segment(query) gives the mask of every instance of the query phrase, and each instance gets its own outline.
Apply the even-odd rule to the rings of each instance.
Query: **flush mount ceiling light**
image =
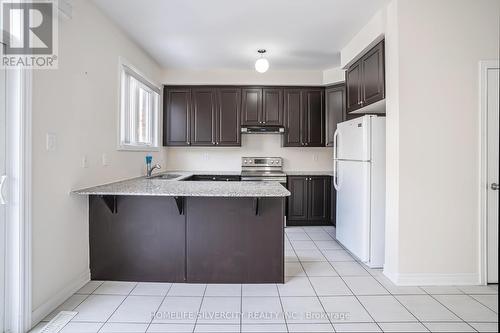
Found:
[[[255,62],[255,70],[260,73],[264,73],[268,70],[269,66],[269,63],[267,59],[263,57],[266,52],[266,50],[264,49],[259,49],[258,52],[260,54],[260,58]]]

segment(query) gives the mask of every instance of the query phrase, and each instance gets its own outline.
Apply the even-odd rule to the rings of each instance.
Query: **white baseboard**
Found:
[[[86,269],[74,279],[65,287],[61,289],[58,293],[54,295],[40,306],[33,310],[31,318],[32,318],[32,328],[41,321],[48,315],[53,311],[67,299],[71,296],[82,287],[90,280],[90,270]]]
[[[426,273],[421,274],[419,273],[397,273],[384,271],[384,275],[388,277],[392,282],[398,286],[442,286],[465,285],[480,285],[479,273],[440,274]]]

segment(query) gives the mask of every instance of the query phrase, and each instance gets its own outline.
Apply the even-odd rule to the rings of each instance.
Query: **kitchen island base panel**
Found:
[[[185,282],[185,216],[180,215],[174,197],[120,196],[116,196],[116,213],[112,213],[101,196],[89,196],[89,221],[90,261],[91,279],[97,280],[139,281],[152,282]]]
[[[285,197],[258,198],[184,197],[181,215],[174,197],[158,196],[116,196],[116,211],[111,210],[102,196],[90,195],[89,200],[90,276],[94,280],[106,280],[152,282],[232,283],[284,283],[284,228]]]
[[[281,198],[260,198],[256,207],[255,198],[201,198],[193,197],[188,199],[187,210],[187,278],[188,282],[235,283],[284,283],[284,232],[283,232],[285,201]]]

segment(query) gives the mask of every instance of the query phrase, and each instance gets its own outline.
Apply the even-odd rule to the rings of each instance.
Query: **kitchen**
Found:
[[[498,242],[494,237],[495,211],[482,220],[495,195],[496,175],[488,171],[488,192],[479,185],[480,132],[483,97],[490,99],[484,112],[495,111],[495,95],[481,90],[499,80],[477,82],[477,63],[498,58],[498,44],[492,29],[500,20],[498,2],[461,0],[458,6],[447,0],[417,2],[413,0],[330,0],[298,1],[291,5],[283,0],[237,3],[226,0],[199,1],[63,0],[56,5],[58,69],[32,69],[32,102],[19,105],[32,105],[32,129],[26,168],[32,179],[26,209],[28,255],[18,278],[27,296],[19,302],[20,332],[135,332],[275,331],[282,332],[495,330],[498,324],[497,258]],[[444,62],[441,55],[448,50],[456,55],[454,61]],[[5,197],[13,196],[10,187],[17,184],[7,179]],[[472,21],[464,27],[460,19],[467,12]],[[421,50],[410,40],[426,41]],[[476,43],[473,50],[464,51],[466,43]],[[487,31],[489,44],[478,42]],[[462,46],[451,42],[462,37]],[[469,176],[476,169],[478,180]]]

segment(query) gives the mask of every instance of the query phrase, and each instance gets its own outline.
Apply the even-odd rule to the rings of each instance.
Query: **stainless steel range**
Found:
[[[241,181],[276,181],[285,184],[286,182],[286,174],[282,170],[283,162],[281,157],[242,157],[242,164]]]

